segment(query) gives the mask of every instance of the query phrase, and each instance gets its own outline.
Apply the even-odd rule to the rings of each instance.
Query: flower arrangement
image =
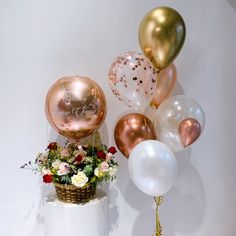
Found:
[[[100,183],[113,180],[115,177],[118,165],[114,158],[114,154],[117,152],[115,147],[111,147],[109,148],[105,145],[101,145],[101,147],[86,146],[82,146],[78,144],[74,143],[70,143],[65,147],[61,147],[55,142],[51,142],[47,147],[46,152],[38,154],[34,164],[30,162],[23,165],[21,168],[28,169],[33,170],[31,171],[42,173],[43,183],[56,183],[66,185],[72,185],[78,188],[84,188],[87,184],[91,184],[95,186]]]

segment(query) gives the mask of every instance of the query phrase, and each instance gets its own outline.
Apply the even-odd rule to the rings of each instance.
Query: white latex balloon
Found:
[[[133,149],[129,157],[128,164],[129,162],[129,173],[132,180],[137,187],[138,188],[145,193],[152,196],[160,196],[166,193],[172,186],[175,180],[177,173],[177,165],[175,157],[171,150],[164,144],[158,141],[152,140],[148,140],[140,143]]]
[[[186,148],[181,140],[181,136],[179,132],[179,129],[181,122],[188,118],[192,118],[196,120],[200,124],[201,128],[201,132],[203,131],[205,124],[205,117],[204,112],[200,105],[196,102],[182,95],[177,95],[179,96],[174,96],[167,99],[159,106],[155,115],[154,122],[155,130],[158,131],[159,135],[158,139],[162,142],[166,144],[172,151],[176,152],[181,151]]]

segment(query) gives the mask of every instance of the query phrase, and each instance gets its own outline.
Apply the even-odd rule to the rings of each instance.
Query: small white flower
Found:
[[[60,160],[56,160],[52,163],[52,167],[56,169],[57,170],[58,170],[61,163],[61,161]]]
[[[88,182],[88,178],[84,172],[80,171],[79,170],[77,174],[72,176],[71,178],[72,184],[78,187],[84,187],[87,182]]]
[[[48,155],[47,153],[43,154],[44,153],[40,153],[37,158],[36,162],[38,165],[42,165],[47,161]]]
[[[99,170],[102,172],[107,172],[109,167],[109,164],[106,162],[102,162],[100,165]]]
[[[70,168],[68,163],[64,162],[62,162],[59,166],[59,170],[57,172],[58,175],[60,176],[68,174],[70,172]]]

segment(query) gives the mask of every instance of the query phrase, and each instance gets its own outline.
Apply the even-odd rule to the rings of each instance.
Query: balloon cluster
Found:
[[[160,196],[166,193],[170,189],[174,182],[177,171],[177,166],[175,157],[173,152],[181,151],[187,148],[197,140],[204,129],[205,119],[203,110],[198,103],[184,96],[175,96],[168,98],[175,85],[177,78],[177,73],[176,68],[173,62],[181,50],[185,40],[186,31],[184,21],[180,14],[172,8],[166,7],[159,7],[148,12],[141,22],[139,29],[139,43],[143,53],[133,52],[126,52],[114,59],[109,71],[109,80],[112,91],[117,98],[135,112],[127,114],[120,118],[115,127],[114,134],[115,141],[118,148],[125,157],[129,159],[129,173],[134,183],[140,190],[149,195],[156,196]],[[147,106],[156,107],[153,121],[142,114]]]

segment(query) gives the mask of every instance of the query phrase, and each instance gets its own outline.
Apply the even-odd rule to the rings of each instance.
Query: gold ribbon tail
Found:
[[[156,229],[155,236],[161,236],[162,234],[162,228],[160,223],[159,214],[158,209],[159,211],[159,207],[163,202],[163,197],[161,196],[157,197],[154,197],[154,198],[156,205]]]

